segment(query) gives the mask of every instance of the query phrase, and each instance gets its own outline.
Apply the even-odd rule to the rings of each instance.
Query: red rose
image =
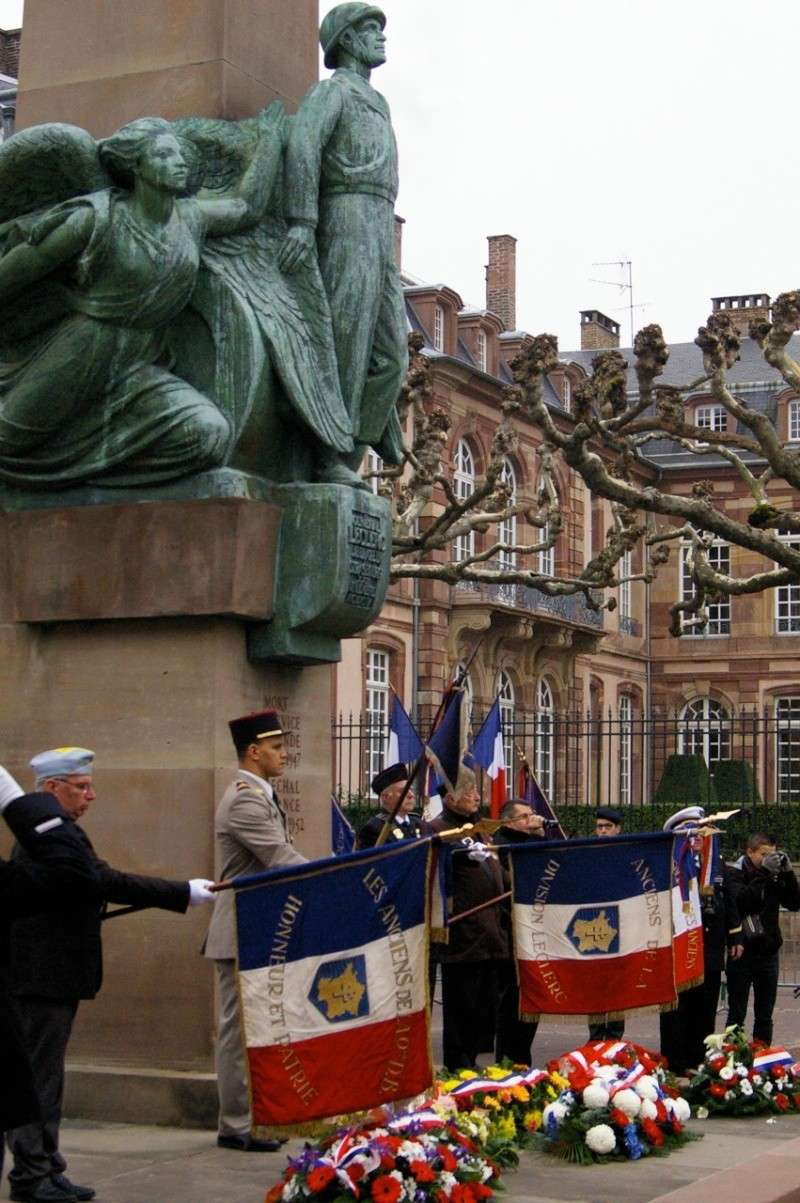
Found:
[[[726,1058],[719,1054],[717,1054],[709,1060],[709,1065],[714,1072],[716,1072],[726,1064]]]
[[[448,1172],[453,1172],[457,1167],[457,1160],[451,1151],[445,1145],[439,1145],[437,1148],[437,1153],[442,1162],[442,1169]]]
[[[373,1181],[371,1187],[372,1198],[378,1203],[396,1203],[402,1192],[402,1188],[400,1182],[396,1179],[388,1175],[382,1175]]]
[[[336,1177],[336,1173],[332,1167],[323,1165],[313,1167],[309,1172],[306,1181],[310,1190],[315,1193],[322,1193],[327,1187]]]
[[[410,1162],[410,1169],[416,1181],[422,1183],[434,1181],[436,1176],[435,1172],[429,1163],[423,1160],[414,1160]]]
[[[784,1076],[785,1071],[783,1066],[773,1066],[770,1071],[772,1077],[777,1079]]]
[[[782,1111],[786,1111],[790,1105],[790,1100],[784,1093],[780,1092],[774,1095],[774,1101],[777,1107]]]
[[[709,1093],[715,1098],[719,1099],[724,1098],[726,1091],[726,1087],[719,1083],[711,1083],[709,1086]]]

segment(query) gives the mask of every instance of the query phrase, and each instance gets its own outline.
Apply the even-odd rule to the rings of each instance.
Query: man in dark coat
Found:
[[[386,822],[391,816],[408,780],[408,771],[405,763],[397,763],[384,769],[373,778],[371,785],[373,792],[378,795],[380,808],[359,830],[356,843],[358,849],[374,847]],[[413,812],[415,797],[413,788],[409,788],[397,813],[391,823],[386,842],[418,838],[421,830],[421,818]]]
[[[780,906],[792,911],[800,911],[800,888],[787,853],[778,851],[770,835],[755,833],[749,837],[745,853],[734,865],[729,867],[731,893],[744,927],[744,953],[738,960],[729,959],[726,969],[729,1005],[727,1023],[744,1025],[751,985],[754,993],[754,1018],[753,1037],[771,1045],[773,1030],[773,1012],[777,994],[779,966],[779,950],[782,944],[779,917]],[[747,916],[759,916],[764,935],[750,940],[746,939]]]
[[[515,963],[512,951],[503,974],[498,1010],[495,1055],[498,1062],[507,1059],[519,1064],[531,1065],[531,1048],[539,1023],[520,1020],[519,1015],[519,989]],[[501,864],[510,869],[510,854],[502,849],[545,837],[545,822],[524,799],[512,798],[503,806],[500,817],[504,822],[494,834],[493,843],[500,848]],[[510,919],[510,904],[506,904],[506,909]]]
[[[89,840],[77,823],[95,797],[92,782],[93,754],[84,748],[59,748],[38,755],[30,762],[36,776],[36,788],[52,795],[84,851],[96,876],[98,899],[72,902],[49,914],[19,919],[12,923],[10,939],[10,986],[22,1023],[42,1118],[18,1127],[9,1132],[9,1145],[15,1161],[9,1177],[12,1199],[24,1203],[59,1203],[93,1198],[94,1190],[71,1183],[65,1176],[66,1163],[58,1148],[63,1092],[66,1048],[80,1000],[95,998],[102,980],[101,922],[104,902],[129,904],[139,908],[155,907],[183,913],[191,903],[213,900],[207,880],[175,881],[120,872],[98,858]],[[28,852],[18,844],[13,851],[13,864],[28,869],[33,863]]]
[[[14,919],[60,908],[70,899],[91,899],[97,889],[93,866],[60,814],[61,809],[51,794],[25,795],[10,775],[0,766],[0,811],[17,839],[33,859],[29,865],[10,864],[0,858],[0,1176],[2,1169],[6,1130],[39,1118],[39,1105],[21,1026],[8,989],[8,942],[11,923]]]
[[[704,982],[679,993],[677,1009],[660,1014],[660,1050],[674,1073],[681,1076],[702,1063],[705,1053],[704,1038],[715,1031],[722,972],[727,947],[732,961],[741,956],[740,925],[726,870],[723,865],[710,893],[700,895],[703,934]],[[704,817],[703,807],[688,807],[672,816],[664,825],[664,831],[695,830]],[[703,838],[690,836],[699,872]]]
[[[493,1049],[498,999],[510,953],[507,919],[502,902],[497,901],[474,914],[449,926],[449,941],[432,945],[432,956],[442,966],[443,1056],[445,1065],[451,1070],[474,1067],[479,1052]],[[497,855],[477,836],[443,842],[442,851],[447,858],[446,867],[450,918],[500,897],[507,889],[505,877]],[[434,834],[477,821],[480,803],[474,776],[469,769],[462,769],[458,791],[446,795],[441,813],[425,827],[423,834]]]

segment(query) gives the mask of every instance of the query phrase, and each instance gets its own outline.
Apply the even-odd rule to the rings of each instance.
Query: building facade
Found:
[[[0,30],[0,143],[14,132],[16,113],[17,91],[21,30]]]
[[[506,761],[514,766],[524,754],[550,797],[558,803],[649,802],[667,756],[673,751],[702,752],[709,764],[737,758],[750,760],[764,800],[800,799],[800,585],[716,603],[704,633],[669,636],[669,609],[684,587],[681,549],[675,549],[653,585],[634,580],[616,589],[616,610],[593,611],[580,597],[553,598],[519,585],[396,581],[379,619],[357,639],[347,641],[336,676],[335,697],[340,720],[334,745],[334,783],[346,794],[365,794],[369,778],[382,764],[390,699],[394,690],[426,733],[447,681],[469,660],[468,689],[475,725],[499,694],[506,725]],[[514,238],[506,235],[490,238],[485,309],[467,308],[452,287],[405,279],[409,328],[422,334],[433,375],[433,405],[447,411],[451,422],[446,460],[456,495],[465,496],[482,473],[501,412],[503,390],[513,381],[508,367],[526,335],[516,328]],[[565,469],[557,480],[564,524],[554,549],[539,554],[539,571],[574,575],[602,547],[611,524],[610,503],[590,495],[581,479]],[[670,491],[689,493],[699,474],[714,486],[714,503],[741,520],[753,502],[733,468],[715,455],[695,457],[665,439],[650,445],[641,474]],[[800,401],[762,358],[755,343],[744,338],[741,359],[729,376],[737,396],[770,414],[786,440],[800,442]],[[619,346],[619,324],[595,309],[580,313],[580,350],[565,353],[547,382],[546,400],[557,423],[569,426],[573,392],[590,370],[596,351]],[[507,461],[506,478],[518,500],[536,500],[539,432],[524,416],[515,417],[520,453]],[[540,533],[520,516],[505,529],[461,537],[447,554],[459,559],[499,540],[539,543]],[[662,382],[678,384],[702,376],[700,351],[692,344],[673,344]],[[769,297],[756,294],[712,300],[745,328],[751,318],[769,312]],[[768,566],[751,553],[720,545],[711,552],[719,566],[739,576]],[[698,425],[714,426],[732,420],[701,391],[688,400]],[[635,575],[643,568],[638,547],[620,567],[620,575]],[[628,390],[634,399],[637,379],[631,369]],[[445,501],[434,494],[432,513]]]

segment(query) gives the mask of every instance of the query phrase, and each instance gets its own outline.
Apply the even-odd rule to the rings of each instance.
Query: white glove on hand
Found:
[[[479,863],[488,859],[492,856],[491,850],[482,843],[476,842],[467,837],[463,842],[469,846],[468,859]]]
[[[206,879],[193,879],[189,881],[190,894],[189,905],[194,906],[209,902],[213,902],[216,898],[216,893],[212,892],[210,888],[215,883]]]

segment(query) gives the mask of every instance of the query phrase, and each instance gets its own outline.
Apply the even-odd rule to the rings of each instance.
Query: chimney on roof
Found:
[[[769,321],[771,302],[769,295],[765,294],[747,294],[712,298],[713,313],[726,312],[740,336],[749,337],[749,326],[752,321]]]
[[[17,80],[19,72],[19,60],[21,29],[11,30],[0,29],[0,73]]]
[[[510,235],[488,236],[488,264],[486,268],[486,307],[497,314],[503,322],[506,330],[512,331],[516,329],[516,238]]]
[[[396,214],[394,216],[394,252],[395,262],[398,270],[402,270],[403,225],[405,224],[405,219]]]
[[[597,310],[580,311],[581,327],[581,350],[601,350],[618,348],[620,344],[620,324]]]

